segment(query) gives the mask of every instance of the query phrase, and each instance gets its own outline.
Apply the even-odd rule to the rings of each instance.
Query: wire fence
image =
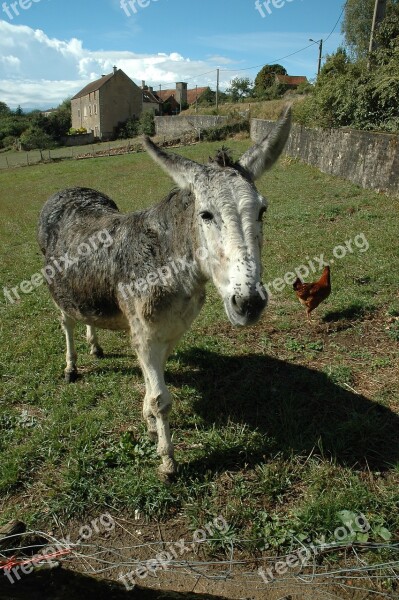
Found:
[[[63,160],[78,160],[114,156],[141,151],[142,147],[141,142],[136,138],[124,140],[117,140],[110,142],[106,142],[73,147],[66,147],[44,150],[34,150],[27,152],[16,152],[0,153],[0,170],[36,165],[42,163],[51,163]],[[186,145],[193,142],[193,134],[183,134],[178,137],[175,135],[163,135],[153,138],[156,142],[163,146]]]
[[[227,544],[223,553],[212,548],[212,544],[218,542],[217,538],[193,539],[188,543],[174,540],[165,541],[161,533],[158,540],[146,541],[137,538],[144,533],[129,531],[123,523],[117,520],[114,534],[123,533],[123,542],[118,543],[114,535],[95,543],[90,540],[73,543],[41,531],[27,531],[6,537],[1,540],[0,569],[11,583],[17,583],[24,572],[26,577],[33,569],[63,565],[83,574],[105,578],[123,583],[127,589],[132,589],[138,584],[150,587],[162,585],[163,576],[180,575],[192,582],[187,587],[193,589],[201,581],[220,583],[232,590],[245,588],[252,598],[262,597],[267,592],[290,589],[301,597],[311,589],[317,588],[317,598],[344,598],[348,592],[353,593],[360,590],[370,598],[399,598],[399,543],[333,543],[307,546],[296,540],[291,550],[283,555],[255,557],[245,550],[246,545],[253,544],[254,540],[236,539]],[[297,561],[295,566],[292,556],[306,556],[306,560]]]
[[[0,169],[5,169],[31,165],[68,159],[76,159],[112,155],[134,151],[138,145],[137,140],[131,139],[127,140],[116,140],[112,142],[106,142],[81,146],[66,147],[44,150],[32,150],[28,152],[14,152],[0,153]]]

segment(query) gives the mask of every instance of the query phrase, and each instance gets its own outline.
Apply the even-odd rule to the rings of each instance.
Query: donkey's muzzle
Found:
[[[249,325],[255,323],[260,317],[262,312],[267,304],[267,298],[263,293],[262,295],[257,292],[253,292],[250,296],[233,295],[231,299],[231,306],[237,319],[237,324],[242,325]]]

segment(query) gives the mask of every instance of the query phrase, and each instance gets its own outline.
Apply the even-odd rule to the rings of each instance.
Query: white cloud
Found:
[[[234,76],[247,76],[253,79],[259,69],[240,71],[247,64],[242,61],[234,61],[224,55],[239,48],[244,52],[251,51],[267,63],[302,48],[308,44],[308,37],[303,33],[247,33],[204,37],[201,41],[207,47],[221,54],[208,54],[205,60],[194,60],[177,52],[150,54],[140,54],[128,51],[95,51],[84,48],[82,41],[76,38],[61,40],[49,37],[44,31],[0,20],[0,100],[12,107],[48,108],[57,105],[64,99],[75,94],[89,82],[111,72],[114,64],[140,85],[142,79],[157,89],[160,83],[164,87],[174,87],[175,81],[188,81],[190,87],[209,85],[215,89],[216,67],[232,70],[221,72],[221,89],[227,87]],[[317,65],[317,45],[282,62],[290,74],[314,76]],[[338,45],[339,34],[333,34],[325,48],[326,53]]]
[[[211,73],[209,79],[201,77],[197,82],[194,78],[216,68],[213,56],[205,61],[189,59],[177,52],[153,54],[139,54],[128,51],[93,51],[85,49],[81,41],[75,38],[65,41],[48,37],[43,30],[35,30],[26,26],[16,25],[0,20],[0,86],[0,100],[12,107],[19,105],[23,107],[49,107],[59,104],[65,97],[73,95],[88,83],[104,74],[112,72],[114,64],[139,84],[143,79],[150,85],[173,86],[174,82],[191,79],[191,85],[208,83],[213,85],[215,77]],[[220,56],[220,64],[224,60],[229,61]]]

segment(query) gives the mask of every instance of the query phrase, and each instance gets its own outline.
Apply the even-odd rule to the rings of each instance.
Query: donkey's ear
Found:
[[[166,152],[160,148],[146,135],[143,140],[143,144],[145,148],[154,161],[158,163],[164,170],[175,182],[180,188],[184,189],[191,188],[194,184],[195,180],[204,172],[204,167],[200,164],[173,153]]]
[[[272,132],[266,136],[263,140],[252,147],[242,156],[238,163],[249,175],[253,181],[257,179],[276,162],[283,150],[289,136],[291,125],[291,106],[289,105],[284,109],[283,113]]]

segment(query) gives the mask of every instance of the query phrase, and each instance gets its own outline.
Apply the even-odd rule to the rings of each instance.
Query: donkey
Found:
[[[165,363],[172,350],[198,314],[205,300],[205,284],[211,280],[221,296],[228,319],[235,326],[251,325],[258,320],[267,303],[267,294],[261,282],[262,217],[267,207],[266,200],[257,190],[253,182],[275,163],[284,148],[291,127],[291,109],[287,107],[272,132],[234,163],[225,152],[220,152],[215,162],[204,165],[161,149],[147,137],[143,141],[148,153],[172,178],[178,186],[157,205],[134,213],[121,214],[112,199],[97,191],[85,188],[66,189],[50,197],[41,211],[38,228],[38,240],[47,265],[43,270],[53,299],[61,311],[61,322],[66,338],[66,381],[71,382],[77,379],[77,356],[74,343],[74,329],[77,321],[85,322],[92,355],[102,356],[103,352],[97,337],[96,328],[130,331],[132,340],[144,377],[146,390],[143,407],[143,414],[151,438],[158,442],[157,451],[161,458],[160,473],[166,478],[177,471],[169,426],[171,396],[164,382]],[[107,243],[99,243],[106,232]]]

